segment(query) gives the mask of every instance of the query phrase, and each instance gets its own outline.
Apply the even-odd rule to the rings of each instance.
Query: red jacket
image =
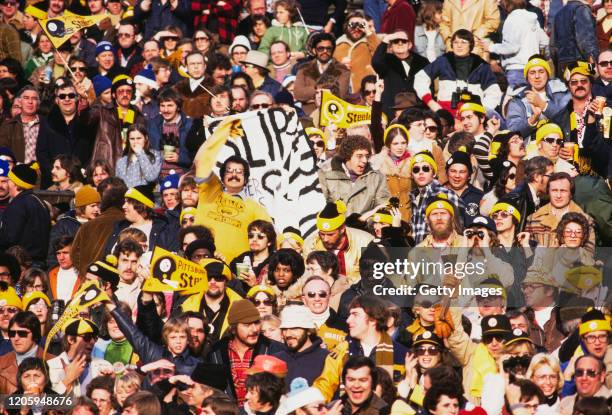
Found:
[[[405,30],[407,33],[410,41],[414,44],[414,36],[416,16],[412,6],[405,0],[396,0],[392,6],[388,7],[384,14],[383,13],[381,28],[381,33],[391,34],[398,30]]]

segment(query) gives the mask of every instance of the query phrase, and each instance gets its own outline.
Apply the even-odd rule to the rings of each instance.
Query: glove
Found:
[[[440,339],[448,338],[454,329],[454,326],[450,312],[450,311],[440,304],[434,306],[435,313],[434,326],[434,332]]]

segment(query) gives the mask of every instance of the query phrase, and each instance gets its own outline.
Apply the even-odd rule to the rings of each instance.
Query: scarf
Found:
[[[16,357],[17,365],[19,365],[27,358],[32,357],[36,357],[37,349],[38,351],[38,346],[34,345],[36,346],[33,347],[28,351],[22,354],[16,353]]]
[[[410,158],[411,155],[407,150],[404,154],[399,157],[397,157],[392,154],[390,154],[391,159],[393,162],[395,166],[399,166],[401,163],[403,161],[409,158]]]
[[[382,332],[381,335],[380,341],[373,351],[375,364],[388,372],[392,379],[394,379],[393,372],[393,364],[394,362],[393,357],[394,351],[392,339],[386,332]],[[349,346],[348,352],[349,356],[364,356],[364,351],[359,341],[349,336],[348,338]]]
[[[338,249],[338,251],[336,255],[338,259],[339,274],[342,275],[346,275],[345,253],[348,248],[348,236],[345,234]]]
[[[117,111],[119,120],[124,124],[132,124],[134,123],[135,113],[132,109],[128,109],[124,111],[119,107],[117,107]]]
[[[315,324],[317,328],[319,328],[325,324],[328,319],[330,315],[329,306],[324,313],[318,314],[316,314],[312,313],[312,317]]]

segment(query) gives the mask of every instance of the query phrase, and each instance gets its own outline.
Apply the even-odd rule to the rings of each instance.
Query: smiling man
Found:
[[[448,181],[445,185],[447,189],[451,190],[458,196],[464,207],[462,211],[464,223],[468,223],[475,217],[479,215],[479,209],[480,203],[484,195],[483,191],[469,183],[472,176],[473,170],[472,163],[469,155],[463,148],[453,153],[446,163],[446,170]]]
[[[350,414],[358,413],[387,413],[388,407],[387,403],[373,392],[378,384],[378,376],[374,362],[369,358],[361,356],[355,356],[348,359],[343,367],[342,378],[346,393],[342,399],[345,408],[350,408]]]
[[[337,344],[343,341],[347,334],[348,330],[347,324],[340,318],[335,310],[330,307],[331,288],[328,282],[319,274],[315,274],[307,279],[304,284],[302,290],[302,300],[305,306],[310,310],[313,319],[317,328],[317,335],[323,340],[328,350],[333,350]]]

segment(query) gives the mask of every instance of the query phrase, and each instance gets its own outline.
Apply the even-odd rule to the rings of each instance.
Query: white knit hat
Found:
[[[251,51],[251,46],[249,41],[247,37],[243,35],[239,35],[235,37],[228,50],[229,54],[231,55],[233,48],[237,46],[242,46],[248,50],[246,51]]]
[[[281,320],[280,329],[292,328],[313,329],[316,328],[311,311],[306,307],[302,305],[288,305],[281,311]]]
[[[309,387],[306,379],[301,377],[293,379],[290,385],[290,391],[282,402],[275,415],[285,414],[289,414],[297,409],[305,407],[305,406],[317,403],[325,403],[325,399],[320,390],[314,387]]]

